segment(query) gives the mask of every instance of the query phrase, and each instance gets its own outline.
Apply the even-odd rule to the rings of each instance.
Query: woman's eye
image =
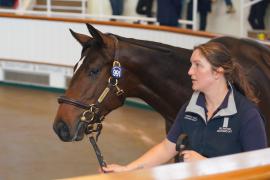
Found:
[[[94,76],[98,74],[99,73],[99,69],[98,68],[94,68],[90,70],[89,75],[90,76]]]

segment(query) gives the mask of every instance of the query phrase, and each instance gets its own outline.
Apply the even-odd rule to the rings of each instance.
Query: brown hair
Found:
[[[236,62],[229,51],[223,44],[215,42],[209,42],[195,47],[194,50],[198,49],[202,54],[209,62],[214,70],[217,70],[217,68],[221,67],[224,69],[224,73],[225,79],[231,83],[243,94],[249,99],[256,104],[259,102],[259,101],[254,92],[254,90],[243,71],[242,68],[239,63]]]

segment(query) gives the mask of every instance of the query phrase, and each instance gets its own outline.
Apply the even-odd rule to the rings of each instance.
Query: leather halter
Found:
[[[108,82],[107,86],[103,91],[97,100],[98,101],[94,104],[87,104],[75,99],[70,98],[66,96],[61,96],[57,99],[59,104],[65,103],[63,104],[69,104],[85,110],[81,115],[80,120],[80,121],[85,123],[87,124],[87,128],[86,129],[85,134],[90,134],[94,132],[97,132],[96,136],[96,140],[101,132],[102,126],[101,122],[103,121],[104,117],[101,113],[100,109],[100,105],[111,90],[116,89],[116,93],[114,93],[118,96],[122,96],[124,92],[118,85],[118,79],[120,78],[117,78],[111,75],[108,80]],[[121,65],[119,61],[117,61],[119,56],[118,41],[118,40],[114,35],[110,35],[114,40],[114,45],[115,51],[113,64],[112,68],[117,67],[121,68]]]
[[[118,96],[122,96],[124,92],[123,90],[119,88],[118,83],[118,79],[122,77],[120,76],[113,76],[113,72],[114,68],[122,70],[121,69],[121,65],[119,61],[117,61],[119,56],[118,41],[118,40],[114,35],[110,34],[110,35],[114,40],[114,45],[115,51],[113,65],[111,71],[111,76],[109,77],[107,86],[103,91],[97,100],[98,101],[94,104],[86,104],[78,100],[74,99],[65,96],[61,96],[57,99],[59,104],[65,103],[66,104],[72,105],[85,110],[81,115],[80,120],[78,121],[85,123],[86,123],[87,128],[86,126],[85,134],[89,135],[89,140],[92,145],[101,168],[101,171],[103,171],[103,167],[107,166],[105,161],[104,160],[101,152],[99,148],[96,143],[101,132],[102,128],[102,122],[104,119],[104,115],[101,115],[101,113],[100,108],[101,104],[111,90],[116,89],[116,93],[114,93]],[[94,133],[96,133],[96,137],[94,139]]]

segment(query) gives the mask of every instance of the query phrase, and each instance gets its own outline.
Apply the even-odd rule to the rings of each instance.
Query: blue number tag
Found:
[[[111,72],[111,76],[117,79],[121,78],[122,74],[122,70],[121,67],[117,66],[113,67],[112,66]]]

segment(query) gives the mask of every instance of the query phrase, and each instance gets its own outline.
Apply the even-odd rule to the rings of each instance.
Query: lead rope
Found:
[[[99,148],[95,140],[95,138],[91,135],[89,135],[89,140],[92,145],[92,146],[94,150],[100,166],[101,171],[104,173],[106,173],[103,169],[103,167],[107,167],[107,165]]]
[[[107,165],[99,148],[96,142],[98,142],[97,141],[102,129],[102,123],[101,123],[104,118],[104,116],[100,116],[100,114],[96,114],[96,109],[98,109],[95,104],[91,104],[89,110],[88,110],[84,112],[81,118],[81,122],[82,121],[88,122],[88,124],[86,132],[88,135],[89,140],[94,150],[100,166],[102,173],[106,173],[103,169],[103,167],[107,167]],[[113,61],[113,66],[111,70],[111,75],[108,81],[108,85],[103,91],[98,99],[98,106],[103,101],[111,89],[112,88],[116,88],[116,95],[119,96],[123,94],[124,92],[123,90],[119,88],[118,83],[118,79],[122,77],[122,72],[121,65],[119,61],[117,61],[119,56],[118,47],[118,40],[115,36],[111,35],[111,36],[114,40],[115,44],[115,53]],[[88,113],[91,115],[90,121],[89,122],[89,118],[86,117]],[[96,133],[95,137],[94,138],[94,133]]]

